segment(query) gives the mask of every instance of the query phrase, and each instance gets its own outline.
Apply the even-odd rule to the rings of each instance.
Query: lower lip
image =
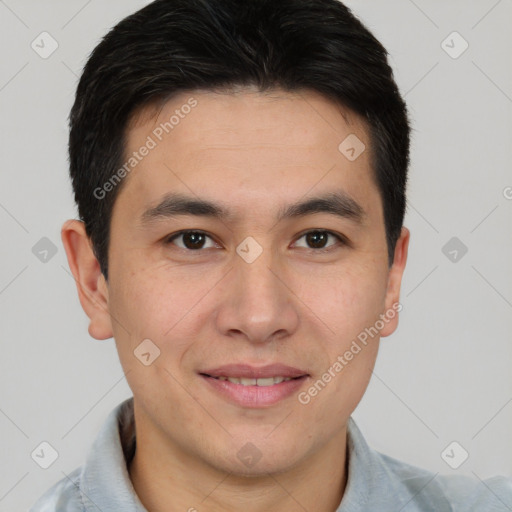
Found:
[[[206,380],[213,389],[222,396],[239,405],[244,407],[255,408],[269,406],[273,405],[297,392],[304,383],[308,376],[305,376],[269,386],[260,386],[252,385],[246,386],[228,381],[200,375],[205,380]]]

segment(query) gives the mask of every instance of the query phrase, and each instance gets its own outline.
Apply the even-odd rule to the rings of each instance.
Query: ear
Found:
[[[88,331],[93,338],[100,340],[111,338],[113,334],[108,304],[108,286],[104,277],[101,272],[99,263],[94,254],[90,240],[86,233],[84,223],[77,220],[67,220],[61,230],[61,237],[67,256],[69,266],[75,280],[80,302],[84,311],[90,319]]]
[[[410,237],[410,233],[407,228],[402,227],[400,238],[397,241],[395,248],[393,264],[389,271],[387,288],[385,302],[385,312],[391,312],[386,315],[389,320],[385,324],[384,328],[380,331],[380,336],[384,337],[388,336],[394,332],[398,326],[399,312],[402,309],[398,305],[400,297],[401,281],[406,264]]]

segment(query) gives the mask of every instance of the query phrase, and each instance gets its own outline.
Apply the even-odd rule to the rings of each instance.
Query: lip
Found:
[[[260,408],[269,407],[297,393],[309,377],[308,373],[297,368],[281,364],[273,364],[259,367],[243,364],[231,364],[199,372],[200,376],[210,388],[218,395],[232,403],[245,408]],[[266,378],[280,376],[293,379],[269,386],[244,385],[216,379],[217,376],[253,378]]]
[[[230,364],[211,369],[202,370],[198,373],[214,377],[224,376],[229,377],[258,378],[267,378],[277,376],[281,376],[287,378],[295,378],[309,375],[307,371],[282,364],[274,364],[258,367],[245,364]]]
[[[304,376],[291,380],[268,386],[260,386],[252,385],[246,386],[221,380],[204,375],[200,375],[201,377],[214,392],[229,401],[245,408],[262,408],[271,406],[298,392],[298,391],[308,377]]]

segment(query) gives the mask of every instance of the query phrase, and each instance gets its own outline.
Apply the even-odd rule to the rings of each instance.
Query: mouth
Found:
[[[202,373],[200,375],[218,380],[224,381],[228,381],[234,384],[240,384],[243,386],[251,386],[266,387],[271,386],[292,380],[297,380],[307,376],[305,375],[291,378],[291,377],[276,376],[264,378],[253,378],[225,376],[214,376]]]
[[[255,367],[248,365],[227,365],[217,368],[198,372],[199,376],[207,382],[210,390],[214,391],[220,397],[242,407],[253,408],[269,407],[289,397],[298,391],[310,376],[309,372],[281,364],[275,364],[262,367]]]

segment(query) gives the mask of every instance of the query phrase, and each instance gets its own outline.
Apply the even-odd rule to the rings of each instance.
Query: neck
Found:
[[[319,512],[335,512],[339,506],[345,490],[348,472],[347,440],[346,427],[327,443],[293,467],[280,472],[248,477],[222,471],[206,463],[193,454],[182,451],[170,440],[138,419],[136,413],[137,441],[135,455],[129,466],[130,477],[138,497],[149,512],[233,512],[243,510],[247,512],[303,512],[310,509]]]

